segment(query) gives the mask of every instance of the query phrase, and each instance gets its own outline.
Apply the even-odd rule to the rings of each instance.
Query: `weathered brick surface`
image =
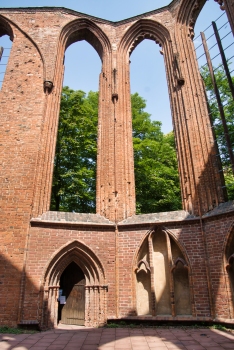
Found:
[[[194,23],[205,1],[174,0],[169,6],[116,23],[100,19],[62,8],[0,9],[0,35],[8,33],[14,40],[0,95],[1,121],[0,125],[1,237],[0,245],[1,323],[12,325],[22,322],[40,322],[42,326],[53,324],[56,314],[56,296],[58,291],[59,275],[69,262],[69,254],[81,263],[88,266],[89,285],[87,285],[87,324],[100,324],[108,318],[134,316],[136,312],[135,279],[134,270],[138,251],[145,235],[159,225],[174,237],[190,264],[195,319],[230,319],[233,314],[233,305],[226,267],[225,245],[233,232],[233,203],[222,204],[225,200],[215,158],[215,149],[208,116],[203,88],[196,60],[192,40]],[[129,55],[144,38],[149,38],[162,46],[164,54],[177,148],[183,206],[184,211],[136,216],[129,73]],[[97,174],[97,215],[49,212],[53,166],[59,111],[59,104],[64,70],[63,59],[66,47],[76,41],[86,39],[96,49],[102,60],[102,71],[100,77],[100,86]],[[224,1],[230,22],[233,27],[233,0]]]
[[[88,228],[80,227],[75,229],[66,225],[55,228],[45,227],[36,227],[34,224],[30,231],[30,236],[28,248],[29,249],[27,266],[26,270],[28,287],[26,285],[26,291],[24,299],[24,310],[22,318],[26,320],[37,320],[40,303],[39,296],[39,292],[45,272],[45,267],[48,262],[48,258],[52,256],[54,252],[58,251],[63,246],[69,242],[76,240],[85,244],[92,250],[101,261],[104,267],[106,274],[106,279],[108,286],[108,293],[107,312],[112,318],[115,314],[116,304],[115,291],[115,231],[113,227],[112,230],[104,229],[101,231],[94,227],[90,226]],[[30,282],[33,281],[33,286]]]

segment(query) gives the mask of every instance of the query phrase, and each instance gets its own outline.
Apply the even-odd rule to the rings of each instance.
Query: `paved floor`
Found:
[[[203,329],[190,329],[172,328],[168,329],[164,328],[157,328],[153,329],[149,328],[136,329],[126,328],[118,328],[114,329],[106,328],[102,328],[98,329],[73,326],[60,326],[59,329],[33,334],[26,334],[14,335],[0,334],[0,350],[26,350],[30,349],[37,350],[90,350],[101,349],[110,350],[119,349],[143,350],[147,349],[168,350],[182,349],[193,350],[211,350],[234,349],[234,335],[217,330]]]

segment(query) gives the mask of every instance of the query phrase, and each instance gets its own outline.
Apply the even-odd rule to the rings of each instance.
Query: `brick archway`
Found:
[[[103,213],[103,203],[109,202],[109,196],[113,196],[113,188],[106,186],[106,176],[110,180],[113,176],[112,166],[107,160],[110,156],[114,154],[114,144],[109,140],[109,136],[112,132],[113,124],[106,128],[101,128],[104,123],[108,124],[106,121],[113,112],[113,106],[111,97],[110,80],[105,78],[111,76],[111,64],[111,47],[109,39],[100,27],[92,21],[86,18],[82,18],[71,21],[65,25],[60,32],[55,48],[55,58],[47,62],[45,83],[50,83],[50,88],[46,95],[44,121],[45,131],[38,157],[38,166],[39,170],[35,184],[35,194],[38,199],[33,208],[33,215],[36,216],[50,209],[50,199],[52,184],[53,162],[56,144],[56,139],[58,124],[60,102],[64,72],[64,55],[68,46],[75,42],[82,40],[86,40],[97,52],[102,62],[102,68],[99,80],[99,111],[98,126],[101,131],[98,138],[97,167],[97,196],[96,201],[97,213]],[[108,187],[107,191],[103,191],[103,186]],[[109,212],[105,210],[105,215],[108,216]],[[105,163],[105,171],[102,170]],[[43,187],[45,191],[40,191]]]
[[[119,46],[119,50],[120,54],[124,56],[129,52],[129,56],[135,48],[139,43],[145,39],[149,39],[154,41],[161,46],[166,44],[166,41],[171,41],[170,34],[168,30],[165,26],[158,22],[154,20],[148,19],[140,19],[129,28],[122,38]]]
[[[57,326],[58,308],[58,293],[61,275],[71,262],[73,262],[80,267],[84,274],[85,278],[85,298],[86,302],[85,309],[85,325],[99,326],[105,322],[106,316],[106,297],[107,287],[105,283],[105,276],[104,269],[100,261],[90,248],[78,241],[74,241],[67,244],[54,254],[45,268],[45,272],[43,278],[43,285],[41,286],[43,303],[42,309],[41,328],[52,327]]]
[[[9,35],[9,36],[11,40],[12,42],[14,37],[12,26],[11,28],[11,26],[5,18],[1,15],[0,16],[0,37],[4,35]]]
[[[181,5],[177,16],[177,22],[181,24],[186,25],[188,29],[188,34],[192,39],[194,36],[194,28],[197,18],[199,15],[206,1],[207,0],[183,0],[185,1],[181,1]],[[234,1],[232,0],[212,0],[216,2],[220,5],[220,10],[225,10],[227,14],[229,21],[233,31],[234,33],[234,16],[233,11]]]
[[[111,52],[111,46],[108,38],[102,30],[93,22],[85,18],[81,19],[77,19],[73,21],[68,23],[62,30],[60,36],[60,45],[66,49],[75,42],[82,40],[86,40],[97,52],[103,63],[104,56],[107,52]]]

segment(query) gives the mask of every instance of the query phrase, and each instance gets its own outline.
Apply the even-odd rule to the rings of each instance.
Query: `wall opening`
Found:
[[[75,262],[71,262],[66,268],[62,274],[60,280],[59,298],[58,311],[58,323],[78,325],[84,325],[85,321],[85,277],[83,271],[78,266]]]
[[[70,212],[95,213],[96,209],[96,167],[97,145],[98,102],[98,79],[101,68],[101,61],[97,53],[95,53],[93,47],[85,41],[81,41],[71,45],[66,51],[65,58],[65,66],[64,83],[61,100],[59,124],[54,163],[54,168],[51,201],[51,210]]]
[[[166,76],[163,54],[163,49],[152,40],[145,39],[136,47],[130,57],[131,63],[131,81],[133,128],[134,168],[135,172],[136,194],[136,202],[137,214],[172,211],[179,210],[182,208],[177,159],[173,130]]]
[[[234,199],[234,122],[233,118],[234,100],[234,74],[233,53],[234,41],[232,31],[225,11],[221,11],[219,5],[213,1],[206,2],[196,22],[194,44],[198,63],[203,80],[207,96],[207,100],[212,130],[215,139],[216,153],[215,157],[219,160],[219,170],[223,175],[223,187],[228,196],[229,201]],[[217,103],[217,94],[213,84],[207,59],[207,55],[205,51],[200,32],[202,32],[206,42],[208,54],[210,58],[215,80],[217,85],[218,93],[220,96],[221,103]],[[232,83],[232,88],[230,86],[216,36],[215,31],[216,26],[219,38],[225,56]],[[219,105],[222,105],[220,110]]]
[[[9,36],[8,35],[4,35],[0,37],[0,89],[1,91],[2,87],[6,70],[8,61],[9,58],[12,45],[12,42]],[[0,34],[1,36],[1,32],[0,30]]]

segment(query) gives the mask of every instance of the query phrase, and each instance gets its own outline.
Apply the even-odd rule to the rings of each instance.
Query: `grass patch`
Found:
[[[28,333],[32,334],[37,332],[34,330],[30,330],[23,328],[25,329],[19,328],[14,328],[6,326],[0,326],[0,333],[5,334],[21,334]]]
[[[119,328],[123,327],[123,324],[122,326],[118,323],[116,323],[110,322],[112,323],[108,323],[104,326],[107,328]]]
[[[220,324],[215,324],[213,325],[209,328],[214,329],[215,329],[223,331],[229,331],[229,329],[228,329],[224,326]]]

